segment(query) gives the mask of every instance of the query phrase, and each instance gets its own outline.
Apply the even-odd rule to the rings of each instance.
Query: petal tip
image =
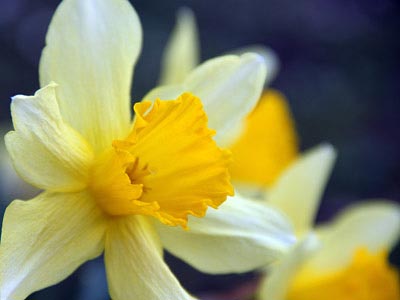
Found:
[[[242,59],[261,66],[265,68],[266,70],[266,63],[264,58],[259,54],[252,52],[247,52],[249,53],[245,53],[241,55],[240,56],[241,60]]]

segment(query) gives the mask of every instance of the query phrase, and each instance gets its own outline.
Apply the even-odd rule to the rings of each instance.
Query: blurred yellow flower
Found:
[[[288,292],[287,299],[294,300],[314,300],[321,299],[321,294],[325,300],[345,299],[354,300],[394,300],[400,298],[400,287],[399,274],[397,270],[389,264],[387,251],[382,251],[375,253],[371,253],[367,248],[360,248],[355,251],[354,256],[348,265],[340,270],[323,274],[303,274],[295,278]]]
[[[230,169],[233,180],[237,183],[242,185],[268,187],[272,186],[283,170],[291,164],[298,157],[298,147],[297,136],[288,105],[283,95],[277,91],[270,89],[264,92],[253,112],[248,116],[244,125],[243,131],[238,138],[230,148],[232,152],[234,159]]]
[[[368,300],[399,299],[398,272],[389,265],[387,253],[395,244],[398,239],[400,230],[400,205],[383,200],[366,201],[345,210],[331,222],[315,226],[315,217],[326,181],[332,167],[335,156],[334,150],[329,146],[321,146],[307,153],[294,162],[280,177],[273,187],[269,189],[264,201],[277,208],[288,216],[292,221],[300,241],[280,262],[267,271],[267,275],[258,292],[258,299],[293,300],[336,299]],[[308,236],[311,231],[316,231],[316,237]]]
[[[227,171],[229,153],[218,147],[231,125],[241,121],[256,104],[265,80],[265,64],[257,54],[229,55],[208,61],[191,71],[183,83],[167,90],[155,89],[148,95],[164,94],[135,105],[135,118],[132,123],[130,108],[130,92],[133,67],[140,51],[142,35],[139,18],[127,0],[65,0],[60,4],[50,24],[40,64],[41,89],[32,96],[15,95],[11,107],[14,130],[6,135],[7,148],[17,172],[25,181],[45,191],[30,201],[15,200],[8,207],[4,216],[0,249],[0,300],[22,300],[33,292],[63,280],[85,261],[104,253],[110,295],[114,299],[191,299],[162,260],[163,247],[202,270],[213,273],[241,272],[247,271],[277,259],[294,241],[291,227],[283,216],[275,211],[239,197],[221,206],[227,195],[233,194]],[[217,211],[209,211],[206,218],[188,218],[188,214],[203,217],[208,207],[220,207]],[[173,225],[189,226],[190,230],[183,230]],[[236,263],[246,255],[249,259]],[[207,122],[216,132],[207,127]],[[243,222],[250,217],[252,222]]]

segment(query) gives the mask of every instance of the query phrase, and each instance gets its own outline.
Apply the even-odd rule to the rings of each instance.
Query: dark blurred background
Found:
[[[263,44],[274,49],[280,58],[281,68],[271,86],[280,90],[288,97],[296,122],[301,141],[301,148],[306,149],[324,141],[332,143],[340,153],[318,216],[319,220],[328,218],[341,208],[355,201],[370,198],[388,198],[400,202],[400,71],[399,56],[400,2],[388,0],[307,0],[303,1],[281,0],[158,1],[154,0],[131,1],[140,16],[144,32],[144,43],[141,57],[136,68],[132,94],[134,100],[138,100],[157,83],[161,54],[175,22],[175,15],[178,8],[184,6],[192,8],[196,15],[199,28],[202,61],[230,50],[251,44]],[[11,96],[18,94],[32,95],[38,88],[38,64],[48,24],[59,1],[43,0],[0,0],[0,123],[10,123],[9,105]],[[108,299],[100,259],[84,266],[69,279],[59,285],[37,294],[33,299]],[[200,293],[222,291],[241,282],[253,279],[256,275],[208,277],[196,273],[169,255],[168,260],[179,275],[184,285],[194,292]],[[399,263],[399,252],[398,248],[392,256],[394,263]]]

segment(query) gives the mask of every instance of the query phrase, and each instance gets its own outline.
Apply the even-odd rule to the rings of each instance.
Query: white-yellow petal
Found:
[[[309,264],[309,269],[317,271],[332,271],[341,268],[346,265],[352,260],[355,250],[361,248],[366,247],[370,252],[375,253],[384,250],[390,250],[396,243],[400,236],[400,206],[396,203],[391,202],[384,200],[370,200],[366,203],[361,203],[353,206],[347,209],[336,217],[333,221],[318,228],[317,232],[323,244],[323,246],[312,259]]]
[[[209,119],[209,126],[217,131],[215,138],[220,146],[227,146],[237,137],[244,119],[253,109],[257,103],[262,91],[266,76],[266,69],[264,59],[256,54],[248,53],[239,57],[232,55],[223,56],[209,60],[205,62],[191,72],[181,85],[163,86],[153,89],[143,98],[148,100],[163,99],[174,99],[182,93],[187,91],[193,93],[201,99]]]
[[[136,216],[131,217],[116,219],[110,223],[110,227],[107,233],[105,251],[105,259],[107,276],[110,294],[113,300],[141,299],[152,300],[163,300],[167,299],[182,300],[193,299],[182,287],[166,265],[159,250],[159,242],[153,227],[145,218]]]
[[[4,205],[8,205],[12,200],[17,198],[28,199],[33,197],[38,194],[39,190],[33,187],[21,179],[16,172],[12,164],[10,156],[6,150],[4,138],[0,139],[0,194],[3,198],[0,198],[0,202]],[[5,133],[10,130],[9,126],[4,124],[0,124],[0,137],[4,137]]]
[[[162,60],[160,84],[165,85],[178,84],[182,83],[187,76],[200,62],[200,53],[198,33],[195,18],[193,12],[188,8],[181,8],[178,13],[175,27],[164,51]]]
[[[259,55],[264,59],[266,66],[266,74],[265,87],[268,87],[275,78],[279,70],[280,64],[279,59],[276,53],[270,48],[266,47],[262,45],[249,45],[229,52],[230,54],[239,55],[250,52],[255,53]]]
[[[60,85],[57,91],[61,112],[66,121],[77,130],[99,151],[110,145],[113,139],[125,137],[128,133],[131,116],[130,93],[133,68],[141,48],[142,36],[140,21],[135,11],[128,1],[122,0],[64,0],[57,9],[50,24],[46,39],[46,46],[43,51],[40,63],[40,80],[42,87],[54,80]]]
[[[309,234],[297,243],[278,263],[268,270],[267,274],[262,281],[258,291],[258,295],[257,299],[262,300],[285,300],[287,292],[293,279],[306,261],[321,245],[315,235]]]
[[[11,106],[11,111],[15,130],[8,133],[5,138],[7,148],[17,172],[25,181],[39,188],[55,191],[74,191],[84,188],[88,172],[93,156],[91,148],[79,134],[62,120],[56,97],[56,84],[51,84],[36,92],[34,96],[25,96],[19,95],[14,97]]]
[[[31,200],[27,201],[14,200],[7,209],[4,216],[0,249],[0,300],[22,300],[35,291],[52,285],[62,280],[71,274],[80,264],[101,254],[104,244],[105,223],[102,212],[98,209],[93,200],[84,192],[78,193],[43,193]]]
[[[309,151],[302,156],[284,171],[274,186],[268,191],[266,199],[268,203],[278,208],[286,214],[292,221],[297,233],[307,232],[313,226],[315,215],[319,205],[321,197],[330,174],[336,157],[336,152],[332,146],[328,145],[321,145]]]
[[[164,247],[173,254],[203,272],[215,274],[242,272],[249,271],[273,262],[280,258],[290,247],[295,241],[293,230],[286,218],[277,211],[262,204],[237,196],[230,198],[216,210],[212,209],[208,210],[206,217],[202,218],[189,218],[189,230],[185,231],[178,228],[156,225]]]

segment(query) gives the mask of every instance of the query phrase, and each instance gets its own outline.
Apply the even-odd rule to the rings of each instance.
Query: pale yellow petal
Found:
[[[108,282],[110,294],[113,300],[141,299],[152,300],[160,299],[158,300],[172,299],[176,300],[193,299],[181,286],[178,281],[165,263],[159,250],[159,242],[152,226],[144,217],[131,216],[113,220],[107,233],[105,252],[105,259]]]
[[[237,196],[228,199],[228,200],[216,210],[210,208],[204,218],[190,218],[189,224],[189,230],[185,231],[176,228],[158,225],[157,230],[166,249],[176,256],[203,272],[215,274],[242,272],[253,270],[276,261],[288,250],[295,241],[293,230],[288,220],[277,211],[260,203]]]
[[[257,294],[258,294],[257,299],[262,300],[285,300],[287,292],[290,288],[292,280],[294,279],[297,273],[302,267],[305,262],[318,248],[320,244],[315,235],[309,234],[304,238],[283,257],[282,257],[281,261],[269,269],[265,277],[262,281]]]
[[[249,45],[241,48],[235,49],[228,53],[236,55],[241,55],[245,53],[255,53],[259,55],[264,59],[266,66],[267,74],[265,82],[265,87],[266,89],[275,78],[279,70],[280,66],[279,58],[275,52],[270,48],[263,45]]]
[[[140,22],[136,13],[127,0],[66,0],[61,2],[52,19],[46,38],[46,46],[42,54],[40,65],[40,79],[42,87],[52,81],[57,82],[60,86],[57,92],[61,112],[66,121],[82,134],[93,145],[96,150],[103,150],[113,139],[123,137],[128,133],[131,116],[130,111],[130,92],[133,68],[141,48],[142,34]]]
[[[220,146],[227,146],[234,140],[239,133],[243,122],[248,113],[251,112],[257,103],[262,91],[266,76],[266,69],[264,60],[260,55],[248,53],[239,57],[232,55],[222,56],[206,61],[191,72],[181,85],[167,86],[163,86],[156,88],[146,95],[144,99],[148,100],[163,99],[174,99],[182,93],[187,91],[193,93],[201,99],[209,119],[209,126],[217,131],[215,138]]]
[[[328,145],[321,145],[311,150],[304,154],[296,161],[284,171],[275,184],[267,193],[267,202],[283,211],[292,221],[298,233],[308,231],[312,226],[314,222],[316,212],[320,202],[322,194],[332,169],[336,156],[336,152],[332,146]]]
[[[183,82],[186,77],[200,62],[200,54],[199,41],[195,17],[192,11],[188,8],[182,8],[178,11],[176,24],[164,51],[162,60],[160,84],[164,85],[179,84]]]
[[[39,193],[39,190],[30,185],[21,179],[18,175],[14,169],[10,156],[7,151],[5,146],[4,135],[6,132],[10,130],[10,127],[4,124],[0,124],[0,187],[0,195],[2,195],[2,198],[0,198],[0,202],[4,205],[8,205],[12,200],[17,198],[28,199],[33,197]]]
[[[346,265],[351,261],[356,249],[365,247],[374,254],[383,250],[390,250],[396,243],[400,236],[400,207],[398,204],[384,200],[370,200],[366,203],[361,203],[346,209],[331,222],[318,228],[318,233],[323,244],[323,246],[313,258],[308,267],[316,272],[321,271],[332,271],[340,268]]]
[[[0,251],[0,300],[23,300],[33,292],[57,283],[67,277],[82,263],[97,256],[102,252],[104,245],[105,224],[102,212],[98,209],[93,200],[84,192],[78,193],[44,193],[29,201],[16,200],[10,204],[5,213],[3,224]]]
[[[82,137],[63,120],[60,114],[55,92],[57,88],[55,84],[51,84],[36,92],[34,96],[25,96],[19,95],[14,97],[11,106],[11,110],[15,131],[9,132],[6,136],[6,146],[18,174],[27,182],[39,188],[55,191],[74,191],[85,188],[88,172],[93,156],[91,148]]]

